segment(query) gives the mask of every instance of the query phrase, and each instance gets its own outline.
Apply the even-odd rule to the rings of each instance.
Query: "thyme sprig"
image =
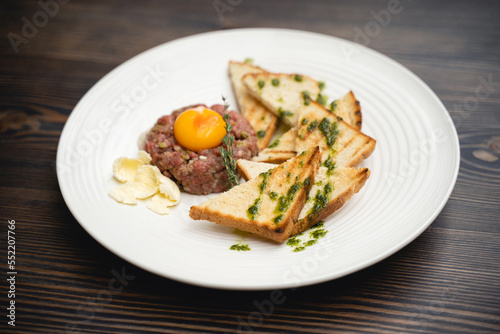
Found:
[[[239,179],[237,175],[237,167],[236,162],[233,151],[234,135],[231,134],[232,129],[232,125],[230,122],[230,116],[227,112],[229,107],[229,105],[224,96],[222,96],[226,113],[222,116],[225,122],[226,135],[221,140],[223,145],[220,147],[220,151],[223,162],[225,166],[228,177],[228,190],[235,186],[239,184]]]

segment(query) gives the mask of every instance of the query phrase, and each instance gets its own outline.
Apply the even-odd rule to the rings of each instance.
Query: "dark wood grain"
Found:
[[[37,1],[1,1],[0,7],[0,169],[1,254],[6,257],[7,220],[15,219],[17,234],[16,328],[7,325],[7,265],[2,263],[0,332],[19,333],[253,333],[317,333],[340,332],[380,333],[500,333],[500,103],[500,3],[496,1],[400,1],[403,10],[392,17],[376,36],[361,42],[403,64],[425,81],[436,93],[450,112],[460,137],[462,160],[457,184],[446,206],[427,231],[405,248],[382,262],[344,278],[299,289],[282,291],[283,302],[264,312],[256,306],[270,299],[271,291],[246,292],[214,290],[191,286],[159,277],[140,269],[109,252],[87,234],[69,212],[60,193],[54,168],[59,137],[67,118],[78,101],[101,77],[126,60],[156,45],[178,38],[202,32],[243,27],[280,27],[318,32],[356,41],[356,31],[374,19],[373,13],[387,8],[389,1],[232,1],[235,5],[220,18],[214,8],[214,1],[73,1],[60,5],[56,14],[15,52],[7,37],[9,33],[22,34],[23,16],[31,20],[41,8]],[[120,291],[109,292],[110,282],[119,272],[128,275]],[[475,97],[485,78],[491,82],[487,96]]]

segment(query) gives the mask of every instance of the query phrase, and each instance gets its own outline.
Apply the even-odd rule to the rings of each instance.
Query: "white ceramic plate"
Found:
[[[289,288],[313,284],[334,279],[367,267],[391,255],[412,241],[430,225],[445,205],[455,184],[459,165],[459,146],[456,131],[446,109],[427,85],[407,69],[383,55],[354,43],[329,36],[309,32],[275,29],[242,29],[207,33],[180,39],[158,46],[129,60],[104,77],[83,97],[69,117],[59,143],[57,159],[57,173],[62,194],[73,215],[87,232],[109,250],[137,266],[159,275],[186,283],[214,288],[251,290]],[[232,251],[228,248],[242,238],[228,228],[204,221],[192,221],[187,214],[190,206],[201,202],[208,197],[183,194],[180,204],[167,216],[160,216],[147,209],[144,202],[134,206],[119,204],[108,196],[109,190],[118,184],[112,177],[112,163],[118,156],[134,157],[138,153],[138,136],[150,128],[159,117],[177,108],[194,103],[220,103],[222,93],[235,106],[227,71],[228,60],[243,60],[249,57],[269,71],[307,74],[326,83],[325,94],[335,99],[352,90],[361,103],[363,115],[363,131],[377,140],[376,150],[362,165],[371,169],[371,176],[364,188],[324,223],[328,234],[316,244],[301,252],[292,252],[291,246],[269,242],[253,236],[246,236],[245,241],[252,250],[245,252]]]

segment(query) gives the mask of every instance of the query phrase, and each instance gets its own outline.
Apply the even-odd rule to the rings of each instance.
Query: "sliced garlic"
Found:
[[[164,195],[169,199],[172,201],[172,205],[176,205],[179,202],[180,198],[180,190],[176,183],[162,174],[160,174],[159,181],[160,183],[159,188],[159,192]]]
[[[139,160],[144,164],[149,164],[152,160],[152,156],[151,158],[150,154],[143,150],[140,150],[138,153],[139,157],[138,160]]]
[[[134,180],[136,172],[139,167],[144,163],[137,159],[131,159],[122,157],[115,160],[113,164],[113,175],[115,179],[121,182],[125,182]]]
[[[138,154],[139,158],[135,159],[124,158],[124,157],[116,159],[113,164],[113,176],[119,181],[125,183],[109,191],[109,196],[121,203],[128,204],[136,204],[138,199],[145,199],[153,196],[152,200],[146,206],[154,212],[164,215],[169,213],[169,207],[177,204],[180,200],[180,191],[177,185],[171,180],[162,174],[157,167],[149,164],[152,160],[150,155],[146,152],[141,150]]]
[[[132,205],[137,203],[137,199],[136,198],[131,190],[131,185],[128,183],[121,185],[113,189],[109,192],[109,196],[116,200],[118,202],[126,204],[130,204]]]
[[[169,213],[169,206],[172,206],[176,204],[176,203],[171,200],[163,194],[159,192],[159,194],[154,195],[150,202],[148,203],[146,207],[156,213],[164,215]]]

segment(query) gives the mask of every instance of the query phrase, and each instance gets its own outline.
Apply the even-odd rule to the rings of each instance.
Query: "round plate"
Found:
[[[444,106],[427,85],[410,71],[384,55],[349,41],[310,32],[276,29],[239,29],[207,33],[176,40],[151,49],[122,64],[99,81],[79,102],[67,121],[59,143],[57,158],[57,173],[62,194],[73,215],[86,231],[106,248],[131,263],[156,274],[186,283],[213,288],[253,290],[292,288],[331,280],[367,267],[391,255],[412,241],[430,225],[445,205],[455,184],[459,165],[459,144],[455,128]],[[371,169],[371,176],[362,190],[326,220],[325,227],[329,232],[316,244],[296,253],[285,243],[279,244],[250,235],[242,236],[235,234],[232,229],[205,221],[192,221],[188,215],[189,208],[209,198],[182,193],[181,203],[165,216],[156,214],[146,208],[145,202],[132,206],[116,203],[107,193],[118,184],[112,177],[112,162],[119,157],[136,157],[138,150],[138,141],[141,134],[150,129],[157,119],[177,108],[196,103],[214,104],[221,103],[221,95],[225,95],[232,106],[236,106],[227,73],[229,60],[241,61],[251,57],[256,64],[272,72],[302,73],[326,83],[325,94],[331,99],[341,97],[351,89],[361,103],[363,116],[363,132],[377,140],[376,150],[362,165]],[[228,248],[242,239],[250,246],[251,251],[233,251]]]

